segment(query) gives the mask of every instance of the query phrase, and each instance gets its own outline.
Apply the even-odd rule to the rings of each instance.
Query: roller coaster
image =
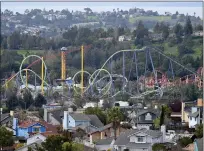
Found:
[[[192,71],[163,53],[161,50],[156,47],[144,47],[141,49],[136,49],[120,50],[112,54],[104,63],[101,68],[96,70],[92,73],[84,70],[84,50],[88,50],[91,46],[82,46],[82,47],[71,50],[67,50],[67,48],[63,47],[60,54],[61,56],[61,78],[56,80],[61,82],[61,85],[54,86],[49,84],[48,69],[47,71],[46,61],[53,58],[58,56],[53,55],[46,57],[42,57],[35,55],[30,55],[24,58],[21,64],[18,72],[6,80],[3,86],[7,88],[9,82],[15,79],[15,82],[19,89],[28,89],[33,92],[34,96],[40,92],[45,95],[44,91],[55,92],[53,91],[63,92],[64,96],[64,87],[68,87],[69,92],[72,88],[74,92],[82,96],[88,94],[99,98],[108,97],[112,98],[122,93],[125,93],[131,96],[131,98],[140,98],[146,95],[153,93],[160,97],[162,96],[164,91],[179,85],[190,84],[195,84],[200,90],[203,86],[203,67],[200,67],[196,73]],[[74,74],[73,78],[66,78],[66,55],[75,51],[81,51],[81,70]],[[153,60],[152,53],[162,56],[169,61],[169,68],[168,73],[155,68]],[[173,64],[178,66],[183,69],[187,71],[189,74],[176,80],[174,71]],[[138,68],[140,67],[139,62],[139,54],[145,54],[145,62],[144,73],[140,73]],[[117,72],[113,70],[113,62],[114,58],[122,58],[122,65]],[[34,71],[30,69],[33,65],[41,62],[41,75],[39,75]],[[131,68],[127,72],[126,65],[126,55],[132,56],[131,64]],[[35,85],[28,84],[28,72],[34,75],[35,79]],[[27,59],[32,58],[38,58],[24,69],[23,65]],[[133,85],[136,87],[136,90],[131,90],[131,86],[129,86],[131,81],[135,81]],[[134,73],[136,80],[130,80],[130,75]],[[36,85],[36,79],[41,80],[41,85]],[[120,86],[115,87],[118,82]],[[146,73],[148,72],[152,73],[149,75]],[[81,78],[77,78],[80,74]],[[87,76],[83,75],[87,74]]]

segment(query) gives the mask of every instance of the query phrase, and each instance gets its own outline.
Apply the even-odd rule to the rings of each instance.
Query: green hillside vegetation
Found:
[[[171,16],[139,16],[137,17],[130,17],[129,20],[130,23],[133,23],[140,20],[145,21],[157,21],[158,22],[163,21],[167,21],[171,20]]]

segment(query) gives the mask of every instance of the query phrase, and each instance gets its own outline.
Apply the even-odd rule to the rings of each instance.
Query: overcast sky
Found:
[[[199,17],[203,18],[202,7],[202,2],[1,2],[1,8],[3,12],[6,9],[13,10],[11,11],[23,13],[26,9],[37,9],[35,8],[50,10],[50,9],[57,10],[67,9],[71,11],[72,10],[76,11],[77,10],[82,11],[87,7],[91,8],[94,11],[100,12],[103,11],[111,11],[118,8],[124,10],[128,10],[135,7],[139,8],[143,8],[145,10],[151,10],[156,11],[161,14],[165,14],[163,13],[167,11],[173,13],[177,11],[180,13],[192,15],[193,15],[195,11],[196,15],[197,16],[201,16]]]

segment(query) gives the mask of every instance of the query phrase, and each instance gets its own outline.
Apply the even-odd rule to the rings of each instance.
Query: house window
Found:
[[[138,136],[137,139],[138,142],[144,142],[144,137],[140,136]]]
[[[36,133],[40,132],[40,127],[33,127],[33,132]]]

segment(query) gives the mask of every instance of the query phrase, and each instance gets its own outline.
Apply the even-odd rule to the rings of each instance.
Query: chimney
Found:
[[[73,108],[68,108],[68,113],[73,113]]]
[[[164,125],[161,126],[162,138],[163,139],[162,142],[164,143],[165,142],[166,132],[166,126]]]
[[[68,128],[68,111],[64,111],[63,125],[63,130],[67,130]]]

